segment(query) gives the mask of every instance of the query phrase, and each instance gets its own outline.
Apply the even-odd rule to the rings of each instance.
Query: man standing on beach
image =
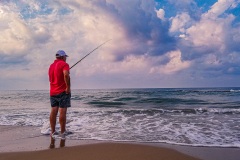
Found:
[[[71,99],[70,80],[70,70],[69,66],[66,62],[66,58],[69,56],[62,50],[58,50],[56,54],[56,60],[50,65],[48,75],[49,73],[50,91],[51,111],[50,116],[51,136],[52,138],[56,138],[58,135],[55,130],[56,122],[58,112],[59,110],[59,120],[61,131],[61,138],[65,140],[66,130],[66,118],[67,108],[72,106],[71,105],[70,100]]]

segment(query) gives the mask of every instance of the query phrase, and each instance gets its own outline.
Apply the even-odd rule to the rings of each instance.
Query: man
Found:
[[[70,100],[71,99],[70,80],[70,70],[69,66],[66,62],[66,58],[69,56],[62,50],[58,50],[56,54],[56,60],[50,65],[49,69],[49,73],[50,91],[51,111],[50,116],[51,136],[54,140],[58,135],[55,130],[56,122],[58,112],[59,110],[59,120],[61,131],[61,139],[65,139],[66,131],[66,118],[67,108],[72,106],[71,105]]]

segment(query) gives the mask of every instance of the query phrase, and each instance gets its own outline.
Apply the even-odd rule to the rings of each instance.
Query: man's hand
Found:
[[[70,94],[71,92],[70,88],[68,86],[65,91],[67,93],[65,94]]]
[[[70,84],[70,80],[69,71],[65,70],[63,72],[64,76],[64,80],[66,84],[66,91],[65,89],[66,94],[70,94],[71,93]]]

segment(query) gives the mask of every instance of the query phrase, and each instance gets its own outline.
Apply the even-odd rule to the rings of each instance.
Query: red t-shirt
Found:
[[[69,65],[65,62],[62,60],[57,59],[57,60],[53,61],[55,62],[51,64],[49,68],[49,74],[50,90],[50,94],[51,96],[59,94],[65,91],[66,89],[66,84],[64,80],[64,76],[63,72],[64,70],[69,71]]]

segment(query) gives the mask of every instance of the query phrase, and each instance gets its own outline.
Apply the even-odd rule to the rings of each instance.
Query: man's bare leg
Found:
[[[59,121],[61,129],[61,133],[64,133],[66,130],[66,118],[67,108],[59,108]]]
[[[50,123],[51,131],[52,133],[50,134],[54,133],[55,132],[56,120],[58,112],[58,107],[52,107],[50,115]]]

